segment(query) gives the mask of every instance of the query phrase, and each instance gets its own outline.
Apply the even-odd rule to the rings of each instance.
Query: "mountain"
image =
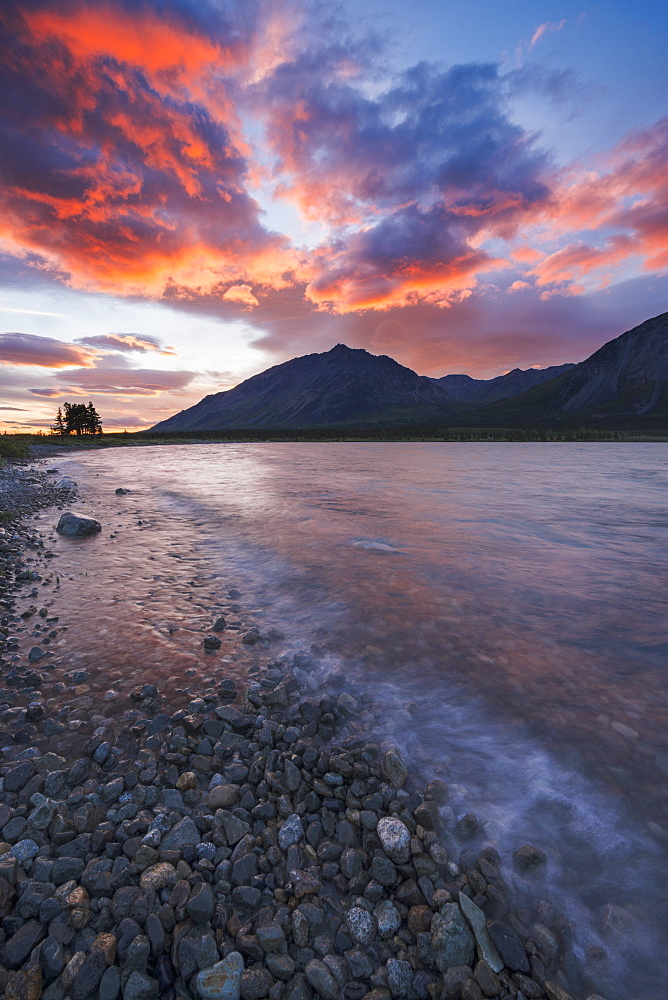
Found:
[[[303,356],[273,367],[246,380],[230,390],[207,396],[197,404],[156,425],[154,431],[186,431],[276,427],[287,428],[349,424],[367,425],[423,421],[444,421],[450,400],[447,391],[430,378],[421,376],[386,356],[375,356],[362,349],[353,349],[339,343],[328,352]]]
[[[447,375],[435,380],[446,390],[453,401],[489,403],[515,396],[574,367],[573,363],[539,369],[523,369],[516,368],[504,374],[488,380],[477,380],[467,375],[461,374]]]
[[[303,356],[273,367],[224,392],[209,395],[195,405],[155,425],[154,431],[211,431],[231,429],[279,429],[357,426],[375,427],[412,424],[490,427],[611,422],[662,426],[668,422],[668,313],[664,313],[613,339],[581,363],[541,369],[515,370],[491,380],[476,380],[460,373],[436,379],[420,376],[390,358],[340,344],[327,352]]]
[[[554,378],[513,398],[488,406],[479,411],[479,418],[495,422],[552,422],[641,420],[654,423],[668,420],[668,313],[664,313],[645,322],[604,345],[587,359]]]

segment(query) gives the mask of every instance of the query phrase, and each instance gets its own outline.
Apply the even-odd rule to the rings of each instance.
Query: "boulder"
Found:
[[[89,536],[100,532],[102,529],[100,522],[93,518],[71,512],[65,512],[61,516],[56,527],[57,532],[67,537],[76,538]]]

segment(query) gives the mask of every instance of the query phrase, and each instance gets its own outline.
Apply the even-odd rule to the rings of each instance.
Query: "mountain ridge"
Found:
[[[516,369],[490,380],[477,380],[465,375],[448,375],[437,378],[423,377],[386,355],[372,355],[364,349],[338,344],[328,351],[301,356],[268,369],[223,392],[208,395],[194,405],[155,425],[153,431],[202,431],[261,428],[366,427],[411,424],[453,424],[485,426],[489,424],[550,421],[565,423],[580,419],[668,419],[668,313],[663,313],[612,339],[580,363],[554,366],[544,369]]]

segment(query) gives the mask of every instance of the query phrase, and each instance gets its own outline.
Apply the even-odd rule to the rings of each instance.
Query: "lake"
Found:
[[[86,666],[108,714],[127,702],[127,692],[138,680],[155,682],[180,705],[225,671],[242,675],[251,660],[309,648],[363,683],[386,705],[386,731],[417,767],[446,779],[456,814],[472,811],[480,818],[482,837],[498,842],[506,856],[523,843],[533,842],[548,854],[548,869],[539,885],[514,884],[518,893],[540,894],[572,927],[574,960],[605,984],[608,997],[657,999],[665,982],[661,965],[668,923],[662,886],[668,837],[668,699],[665,692],[668,667],[668,449],[663,444],[571,443],[342,443],[231,443],[118,449],[58,458],[58,468],[82,484],[85,502],[80,509],[101,518],[103,535],[76,544],[56,536],[48,543],[58,557],[61,613],[71,626],[58,651],[67,669]],[[221,650],[208,657],[200,642],[216,611],[230,619]],[[242,648],[237,633],[249,624],[284,635],[267,649]],[[116,497],[118,486],[133,492]]]

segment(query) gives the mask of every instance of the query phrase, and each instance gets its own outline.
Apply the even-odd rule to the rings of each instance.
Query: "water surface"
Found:
[[[575,922],[575,956],[610,998],[660,996],[658,961],[665,929],[661,884],[668,833],[667,755],[668,450],[664,444],[526,443],[361,443],[301,444],[260,443],[153,447],[98,452],[60,460],[58,466],[85,485],[86,510],[101,517],[104,533],[81,544],[55,538],[63,606],[79,610],[61,650],[66,663],[98,670],[92,686],[125,692],[140,679],[154,680],[178,702],[226,671],[241,671],[251,652],[242,648],[237,635],[248,624],[279,628],[287,636],[271,652],[314,645],[387,701],[387,728],[424,769],[442,772],[452,787],[455,811],[474,810],[507,851],[533,839],[551,859],[543,892]],[[200,643],[216,609],[224,611],[232,624],[218,655],[205,656]],[[606,949],[607,959],[593,959],[595,945]],[[116,498],[118,485],[134,492]]]

